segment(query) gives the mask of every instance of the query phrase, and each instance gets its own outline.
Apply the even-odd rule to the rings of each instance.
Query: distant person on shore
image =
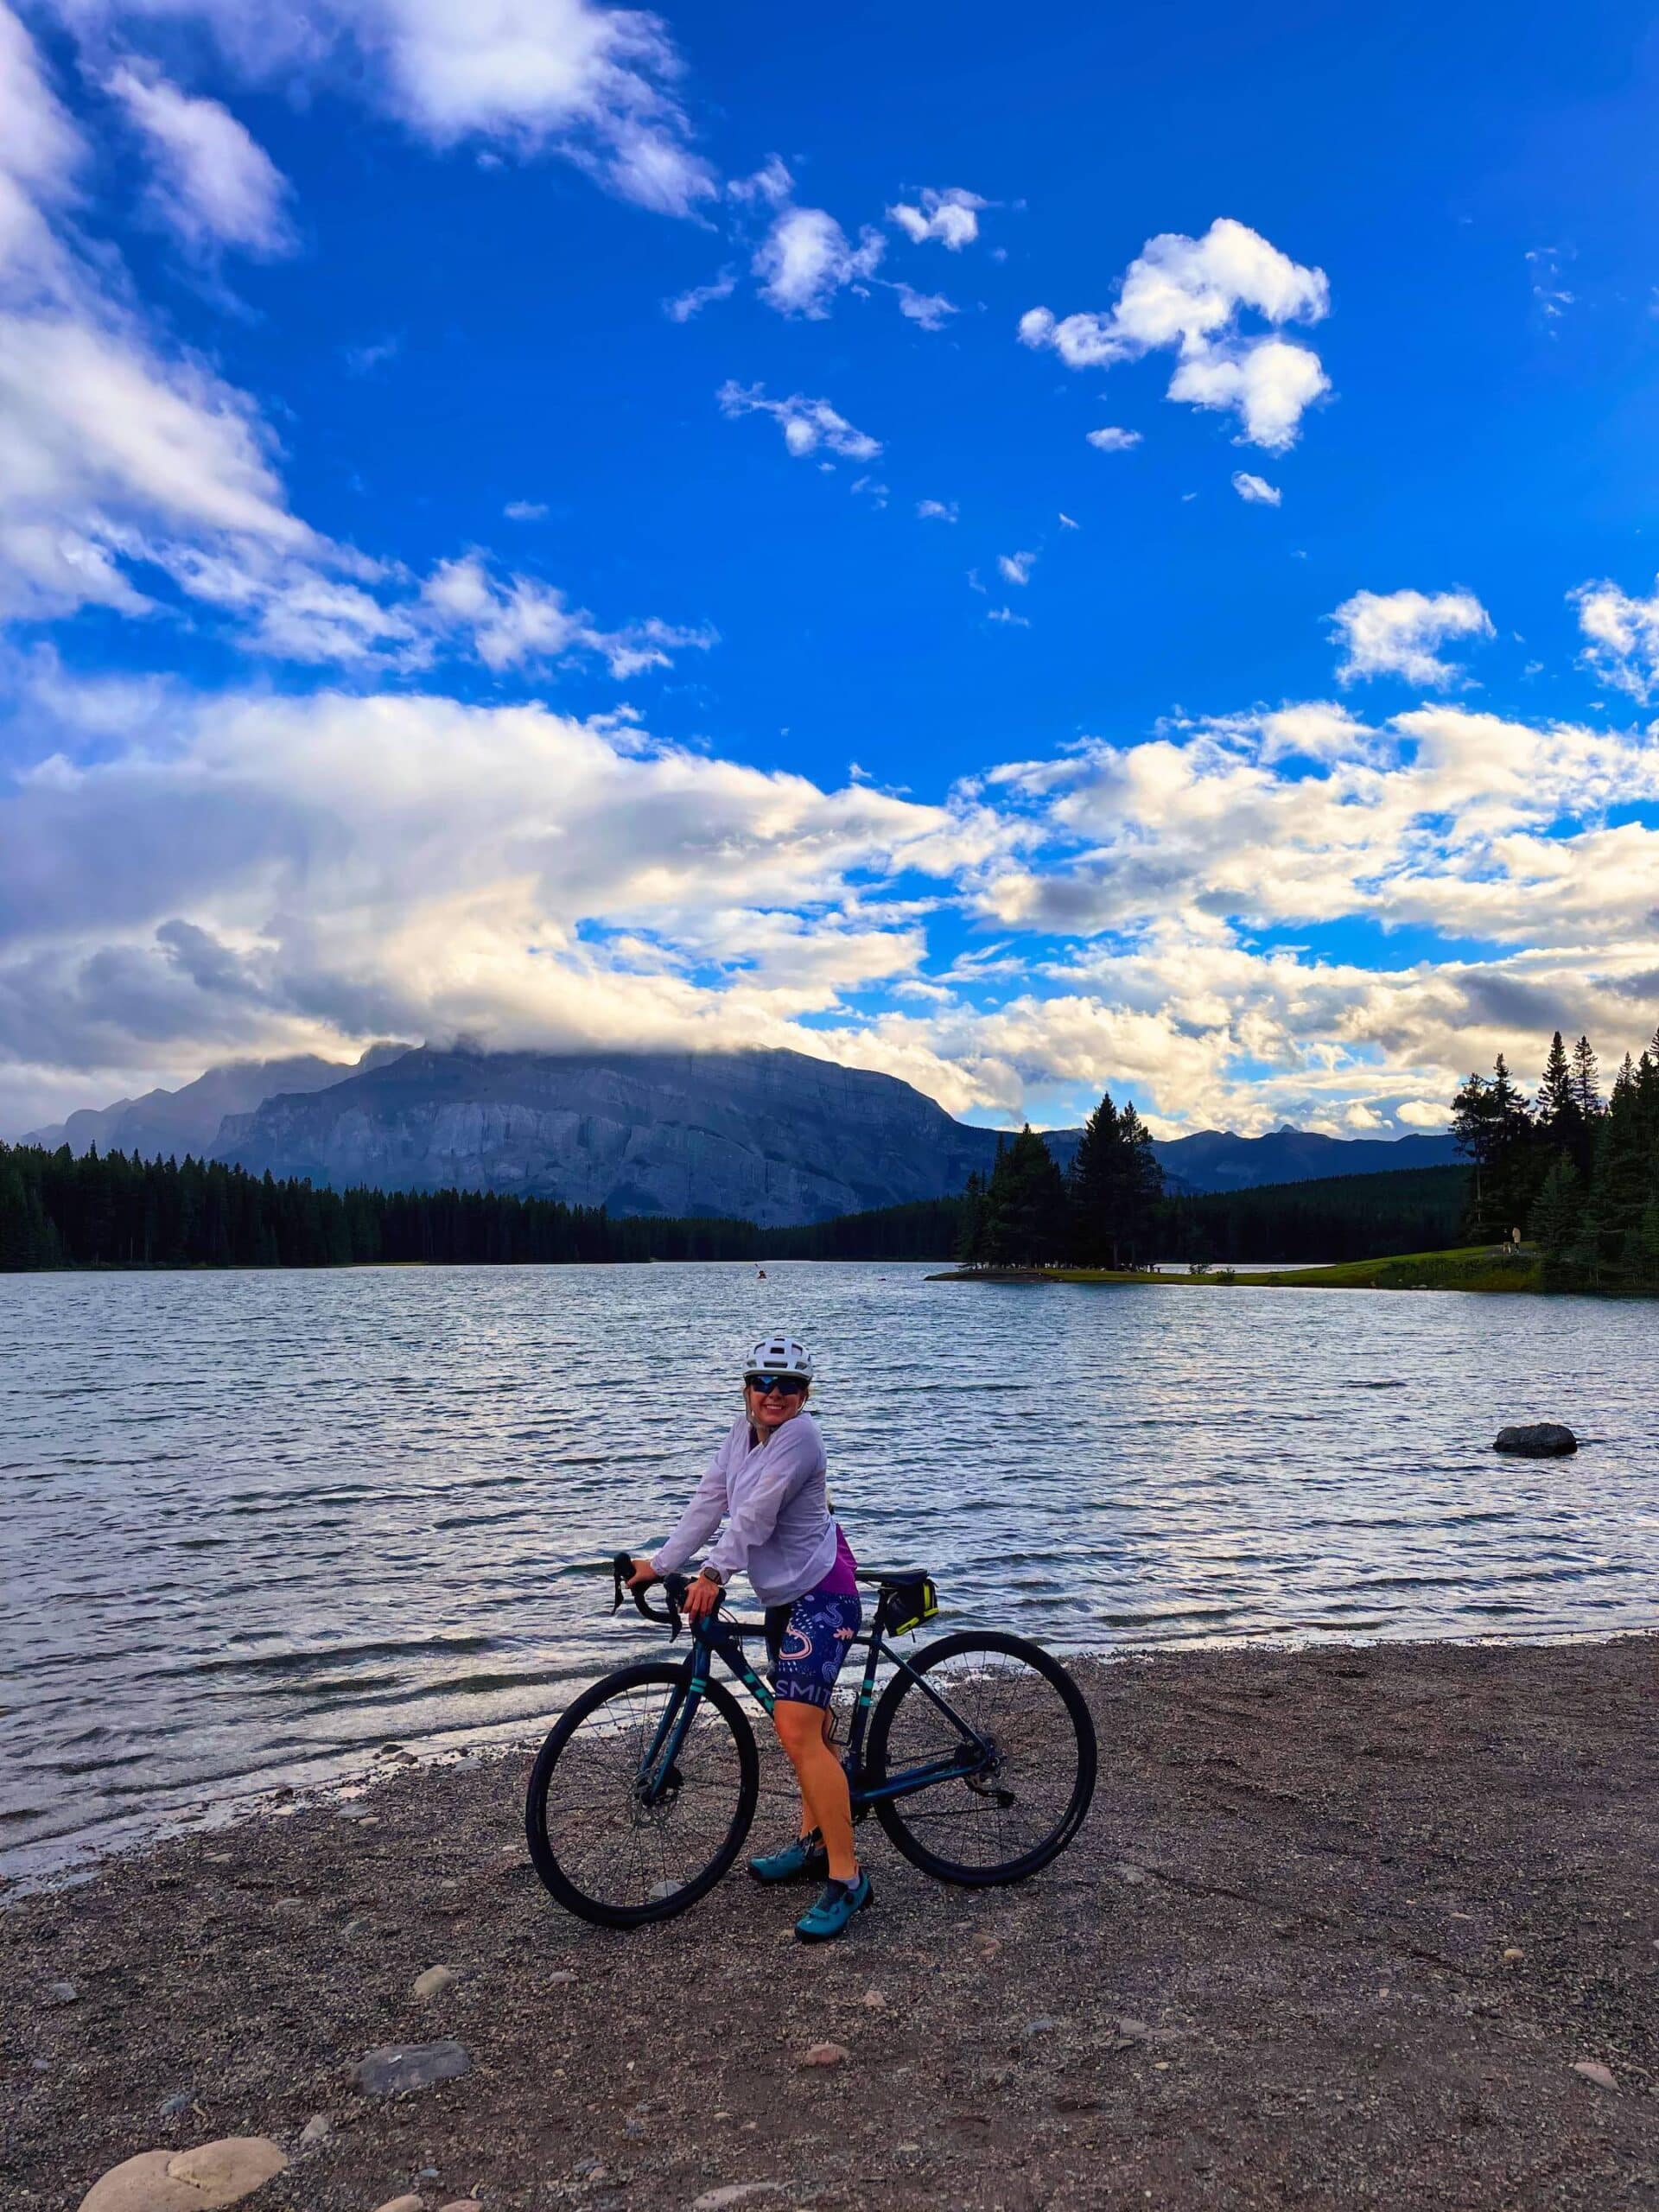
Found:
[[[750,1861],[750,1872],[761,1883],[823,1880],[821,1898],[795,1924],[803,1941],[826,1941],[840,1936],[874,1894],[868,1876],[856,1864],[848,1778],[828,1738],[834,1684],[862,1622],[855,1558],[828,1505],[825,1454],[816,1420],[803,1418],[814,1369],[804,1345],[781,1333],[753,1345],[744,1375],[744,1411],[730,1428],[674,1531],[653,1556],[633,1559],[636,1586],[680,1570],[721,1528],[689,1592],[685,1611],[693,1624],[717,1610],[731,1575],[745,1572],[766,1611],[766,1642],[775,1669],[774,1726],[802,1791],[801,1834],[786,1847]]]

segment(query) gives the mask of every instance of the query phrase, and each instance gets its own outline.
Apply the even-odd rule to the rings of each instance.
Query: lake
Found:
[[[534,1732],[579,1681],[653,1647],[639,1622],[607,1619],[609,1554],[661,1536],[739,1404],[735,1380],[752,1338],[783,1326],[815,1348],[835,1500],[862,1560],[931,1567],[949,1618],[1010,1624],[1058,1648],[1128,1649],[1238,1638],[1562,1637],[1650,1627],[1659,1567],[1659,1366],[1651,1306],[1400,1293],[927,1284],[922,1266],[774,1263],[765,1283],[743,1265],[0,1277],[0,1865],[18,1871],[292,1783],[361,1770],[392,1744],[423,1751]],[[1567,1462],[1509,1461],[1489,1448],[1506,1421],[1567,1420],[1584,1447]]]

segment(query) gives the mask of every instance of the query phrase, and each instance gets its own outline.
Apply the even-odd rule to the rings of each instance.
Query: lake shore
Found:
[[[135,2153],[246,2134],[273,2137],[293,2162],[246,2203],[299,2212],[368,2212],[412,2192],[426,2207],[689,2206],[711,2190],[774,2184],[737,2202],[858,2212],[880,2202],[941,2208],[1356,2206],[1595,2207],[1644,2202],[1659,2183],[1659,1637],[1554,1646],[1238,1647],[1083,1665],[1103,1754],[1094,1812],[1070,1852],[1025,1887],[973,1893],[930,1883],[865,1827],[878,1901],[841,1945],[807,1951],[789,1933],[801,1894],[760,1892],[739,1874],[678,1921],[629,1936],[590,1929],[556,1910],[527,1867],[519,1818],[525,1753],[398,1770],[358,1796],[287,1807],[114,1860],[83,1885],[4,1897],[0,2164],[7,2205],[69,2212],[104,2171]],[[370,2049],[450,2037],[467,2049],[467,2074],[403,2098],[364,2095],[351,2069]],[[785,1815],[774,1758],[760,1815],[768,1839]],[[411,1986],[436,1963],[458,1978],[425,2000]],[[846,2056],[808,2068],[808,2049],[829,2042]]]
[[[1501,1247],[1463,1249],[1336,1263],[1329,1266],[1258,1267],[1214,1266],[1202,1271],[1156,1274],[1147,1271],[1081,1268],[958,1268],[928,1275],[929,1282],[1052,1282],[1213,1289],[1243,1287],[1452,1291],[1510,1295],[1542,1293],[1541,1263],[1535,1254],[1515,1255]]]

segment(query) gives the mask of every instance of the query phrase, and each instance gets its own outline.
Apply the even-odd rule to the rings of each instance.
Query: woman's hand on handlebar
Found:
[[[660,1579],[649,1559],[642,1556],[634,1556],[632,1560],[632,1572],[626,1586],[632,1590],[643,1591]]]
[[[689,1585],[683,1611],[686,1618],[694,1624],[703,1617],[717,1611],[723,1595],[721,1585],[700,1575]]]

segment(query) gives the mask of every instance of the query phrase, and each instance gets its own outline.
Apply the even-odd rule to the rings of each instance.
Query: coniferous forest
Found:
[[[318,1267],[381,1263],[548,1264],[679,1260],[950,1259],[972,1266],[1135,1268],[1158,1260],[1251,1266],[1300,1260],[1332,1262],[1521,1240],[1541,1255],[1548,1289],[1659,1293],[1659,1039],[1605,1085],[1587,1039],[1569,1050],[1558,1033],[1530,1099],[1499,1057],[1491,1077],[1470,1075],[1452,1104],[1453,1128],[1468,1166],[1387,1173],[1202,1195],[1166,1192],[1149,1135],[1133,1106],[1104,1097],[1087,1122],[1070,1173],[1062,1173],[1039,1135],[1026,1128],[1000,1147],[994,1170],[953,1197],[766,1231],[747,1221],[620,1217],[550,1200],[467,1192],[334,1191],[193,1159],[168,1162],[0,1145],[0,1271],[106,1267]]]

